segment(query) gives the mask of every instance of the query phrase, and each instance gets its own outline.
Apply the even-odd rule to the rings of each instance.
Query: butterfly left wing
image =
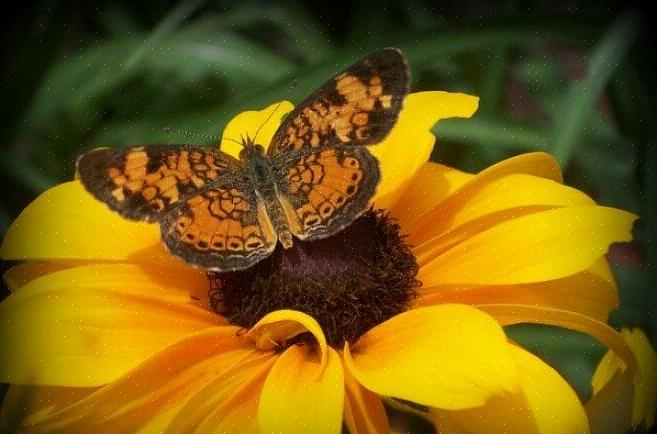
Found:
[[[165,215],[161,222],[161,231],[162,239],[170,253],[181,258],[189,264],[221,272],[245,269],[274,252],[277,241],[277,236],[264,206],[247,179],[227,179],[214,183],[188,198],[182,201]]]
[[[277,180],[278,198],[286,214],[290,231],[298,238],[304,240],[312,240],[327,237],[339,231],[351,223],[367,209],[368,202],[373,196],[380,176],[378,162],[365,147],[341,147],[325,149],[311,154],[298,156],[291,164],[282,165],[276,168]]]
[[[124,217],[135,220],[156,221],[181,199],[199,190],[220,177],[229,176],[238,170],[242,165],[240,161],[218,150],[188,145],[148,145],[122,149],[100,149],[89,152],[80,156],[77,162],[77,173],[85,188],[97,198]]]

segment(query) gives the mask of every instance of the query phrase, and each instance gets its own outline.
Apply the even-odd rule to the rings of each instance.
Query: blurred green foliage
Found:
[[[121,146],[139,143],[213,143],[227,121],[241,110],[259,108],[282,98],[297,102],[341,68],[379,47],[396,46],[406,53],[413,75],[413,90],[450,90],[480,95],[481,107],[474,119],[444,121],[434,129],[438,139],[432,159],[469,171],[476,171],[511,155],[539,149],[553,153],[563,166],[568,183],[589,193],[600,203],[640,213],[634,245],[612,252],[624,306],[611,318],[614,325],[640,326],[657,337],[654,279],[657,254],[653,241],[656,237],[655,138],[653,52],[641,13],[598,3],[509,2],[492,4],[484,2],[441,3],[439,7],[424,1],[332,3],[319,9],[310,3],[226,2],[190,0],[178,3],[161,2],[39,3],[15,17],[5,28],[8,57],[2,67],[2,118],[0,225],[2,233],[25,205],[46,188],[73,176],[75,158],[81,151],[98,146]],[[511,335],[552,363],[571,380],[583,397],[588,395],[592,368],[604,350],[586,337],[561,330],[533,326],[512,328]]]

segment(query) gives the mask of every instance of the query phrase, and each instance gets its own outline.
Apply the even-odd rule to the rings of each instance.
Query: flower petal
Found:
[[[429,162],[423,165],[413,179],[409,186],[403,193],[403,199],[397,201],[391,210],[391,215],[399,221],[402,228],[409,226],[416,219],[439,204],[474,176],[450,167],[435,163]]]
[[[448,250],[421,268],[419,279],[437,284],[512,284],[545,281],[572,275],[588,268],[606,251],[611,243],[631,240],[632,223],[637,218],[633,214],[611,208],[592,206],[579,206],[555,209],[523,216],[500,224],[480,233]]]
[[[453,245],[493,226],[515,217],[558,207],[596,205],[588,196],[581,192],[552,180],[525,174],[512,174],[486,183],[458,201],[458,206],[454,206],[454,202],[444,207],[439,207],[427,214],[428,221],[433,222],[430,227],[416,228],[410,237],[408,242],[419,246],[416,250],[423,256],[434,257]]]
[[[602,389],[595,393],[586,404],[585,407],[589,420],[592,434],[614,434],[630,432],[632,425],[633,386],[632,375],[628,369],[624,372],[616,371]]]
[[[77,261],[59,261],[51,262],[29,261],[14,266],[7,270],[2,277],[11,292],[17,290],[26,284],[39,277],[58,271],[78,266],[91,265],[89,262]]]
[[[381,178],[374,200],[377,208],[390,209],[401,193],[409,184],[414,175],[428,160],[434,145],[435,139],[430,130],[439,120],[456,117],[470,117],[478,109],[478,98],[470,95],[435,91],[436,92],[422,92],[409,94],[404,101],[404,105],[396,125],[388,136],[383,142],[369,147],[370,152],[379,160],[381,169]]]
[[[628,344],[638,363],[638,368],[635,373],[633,380],[632,419],[631,417],[632,427],[643,423],[648,429],[654,425],[657,408],[657,397],[654,393],[657,389],[657,354],[644,333],[639,329],[630,330],[624,329],[621,333],[623,339]],[[614,378],[618,375],[626,372],[627,363],[612,352],[608,352],[599,363],[592,380],[594,398],[601,393],[607,396],[621,393],[626,387],[623,382],[631,381],[630,377],[620,375],[621,378]]]
[[[524,323],[533,323],[557,326],[584,333],[598,340],[611,350],[634,370],[637,362],[630,348],[624,341],[619,333],[605,323],[577,313],[555,309],[513,304],[483,304],[476,306],[491,315],[503,326]]]
[[[619,303],[617,288],[606,259],[602,256],[595,264],[586,270],[570,276],[549,281],[510,285],[459,286],[455,285],[430,286],[421,288],[419,296],[413,301],[413,305],[418,307],[445,303],[457,303],[473,305],[482,304],[515,304],[548,307],[575,312],[606,322],[610,312],[618,307]],[[425,281],[424,285],[431,285],[430,281]]]
[[[499,179],[515,174],[524,174],[553,180],[562,183],[561,172],[557,163],[549,154],[538,152],[519,155],[500,162],[480,172],[463,185],[445,200],[435,205],[433,209],[434,213],[429,212],[414,221],[408,229],[413,233],[425,233],[436,224],[436,214],[440,208],[442,214],[450,215],[456,210],[464,208],[464,202],[483,188]]]
[[[249,330],[248,336],[256,342],[257,347],[264,351],[268,351],[280,346],[284,345],[286,341],[302,333],[307,332],[312,333],[318,343],[321,355],[321,365],[325,366],[327,359],[327,348],[326,340],[320,325],[314,318],[302,312],[291,310],[278,310],[270,313],[265,316]]]
[[[213,380],[207,381],[206,385],[193,395],[179,411],[165,432],[178,434],[185,433],[213,433],[258,432],[257,423],[257,411],[260,394],[266,378],[276,359],[272,353],[265,353],[225,370],[220,376]]]
[[[207,284],[200,272],[182,273],[178,270],[122,264],[106,264],[74,268],[55,272],[35,279],[11,295],[0,304],[0,310],[3,320],[0,324],[0,340],[4,345],[0,358],[0,377],[2,381],[17,384],[31,384],[87,387],[105,384],[126,372],[154,353],[191,332],[226,323],[224,319],[193,303],[186,289]]]
[[[366,389],[358,383],[348,369],[344,371],[345,383],[345,408],[344,412],[345,422],[348,428],[350,434],[386,434],[390,433],[390,424],[383,404],[379,396]]]
[[[84,188],[79,181],[72,181],[52,188],[43,193],[26,208],[12,224],[6,234],[0,252],[0,258],[7,260],[58,260],[125,261],[157,264],[163,266],[187,267],[180,261],[176,260],[164,250],[160,242],[160,230],[157,224],[130,221],[109,210],[106,205],[92,197]]]
[[[293,104],[288,101],[280,101],[269,106],[261,110],[247,111],[242,112],[230,120],[223,132],[220,144],[220,149],[225,152],[237,158],[242,148],[241,144],[245,138],[257,139],[257,143],[262,145],[266,149],[269,145],[284,116],[291,112],[294,108]]]
[[[278,358],[268,376],[261,394],[258,412],[258,420],[261,431],[265,433],[341,433],[344,395],[344,386],[343,369],[338,355],[332,348],[328,348],[326,365],[322,366],[320,357],[313,345],[292,345]]]
[[[2,402],[2,409],[0,415],[0,432],[7,433],[13,433],[22,432],[21,428],[32,424],[36,424],[42,421],[52,414],[84,398],[94,392],[98,388],[75,388],[44,386],[30,386],[10,385]]]
[[[589,432],[587,416],[576,394],[565,380],[553,369],[534,355],[516,346],[511,346],[519,377],[520,389],[518,393],[492,397],[484,406],[459,411],[432,410],[432,415],[437,422],[441,434],[459,433],[478,434],[494,433],[515,434],[551,434],[555,433],[574,434],[585,434]]]
[[[223,375],[256,353],[248,340],[238,337],[238,327],[215,327],[186,337],[145,361],[139,366],[122,377],[64,408],[34,424],[34,428],[43,431],[60,430],[66,432],[90,432],[101,433],[132,432],[144,425],[148,424],[150,420],[172,408],[178,407],[209,380]]]
[[[448,409],[461,409],[483,405],[490,396],[515,389],[517,380],[513,362],[504,333],[499,325],[490,317],[477,309],[463,305],[450,305],[446,304],[407,311],[375,327],[362,336],[352,348],[346,343],[344,357],[346,366],[358,381],[367,388],[381,395],[399,398],[434,407]]]

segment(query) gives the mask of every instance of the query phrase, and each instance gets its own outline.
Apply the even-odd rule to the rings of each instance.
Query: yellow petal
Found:
[[[344,370],[345,384],[345,407],[344,411],[345,423],[347,426],[350,434],[390,434],[390,426],[386,412],[381,400],[376,394],[362,387],[348,370]]]
[[[248,331],[248,336],[256,342],[257,347],[264,351],[268,351],[284,345],[286,341],[304,332],[309,332],[313,334],[318,344],[321,356],[321,365],[325,366],[327,359],[327,347],[326,340],[320,325],[314,318],[302,312],[291,310],[280,310],[269,313],[265,316],[255,325]]]
[[[408,187],[414,174],[427,162],[432,151],[435,139],[430,130],[439,120],[456,117],[470,117],[478,109],[478,98],[470,95],[435,91],[414,93],[407,96],[397,123],[387,138],[379,144],[370,146],[369,150],[380,161],[381,177],[374,200],[377,208],[390,209],[404,189]]]
[[[160,242],[160,230],[157,224],[130,221],[109,210],[106,205],[92,197],[77,180],[51,188],[42,194],[26,208],[12,224],[6,234],[0,252],[0,258],[7,260],[85,260],[98,261],[103,260],[153,263],[164,266],[185,267],[182,263],[167,254]]]
[[[492,318],[477,309],[463,305],[440,305],[408,311],[394,317],[370,330],[351,348],[345,344],[345,364],[357,380],[367,388],[381,395],[394,397],[433,407],[448,409],[461,409],[483,405],[488,398],[501,392],[515,390],[517,380],[513,361],[502,329]]]
[[[460,200],[457,207],[453,201],[445,207],[438,207],[428,214],[427,221],[433,222],[430,227],[416,228],[409,239],[409,243],[419,246],[417,250],[425,256],[433,257],[455,244],[506,220],[512,219],[514,215],[519,216],[558,207],[596,205],[593,201],[583,193],[552,180],[525,174],[512,174],[484,184]]]
[[[624,329],[621,334],[623,339],[629,346],[637,361],[639,367],[634,374],[633,385],[632,426],[643,424],[649,428],[654,425],[657,408],[657,397],[654,393],[657,389],[657,354],[644,333],[639,329],[630,330]],[[614,379],[617,375],[625,373],[627,362],[609,351],[603,358],[595,371],[592,381],[594,396],[602,393],[606,395],[617,393],[618,390],[624,390],[626,386],[622,382],[631,379],[623,374],[620,379]]]
[[[156,267],[141,267],[125,264],[107,264],[74,268],[55,272],[35,279],[11,295],[0,304],[0,340],[3,344],[3,350],[0,354],[0,377],[2,381],[17,384],[31,384],[88,387],[105,384],[136,366],[144,359],[191,332],[226,323],[225,319],[194,304],[186,289],[207,284],[204,277],[196,271],[188,273]]]
[[[549,154],[538,152],[519,155],[500,162],[482,171],[465,183],[456,191],[445,200],[435,205],[433,209],[434,213],[428,212],[421,218],[415,220],[409,228],[413,233],[428,233],[436,223],[436,217],[439,208],[443,214],[450,215],[456,210],[463,208],[463,203],[483,188],[499,179],[515,174],[531,175],[556,181],[562,183],[561,172],[557,163]]]
[[[322,366],[319,354],[313,345],[292,345],[278,358],[268,376],[261,394],[258,415],[260,430],[265,433],[284,433],[289,434],[300,433],[341,433],[344,395],[344,386],[343,369],[339,356],[332,348],[328,348],[326,366]]]
[[[257,410],[260,394],[266,378],[276,359],[273,354],[269,353],[253,357],[228,369],[223,370],[221,374],[214,379],[206,379],[206,384],[199,391],[192,394],[169,425],[166,432],[179,434],[186,433],[223,433],[227,434],[238,433],[258,433],[257,422]]]
[[[473,305],[482,304],[516,304],[547,307],[576,312],[601,321],[606,322],[610,312],[618,307],[619,303],[617,289],[606,258],[600,257],[594,265],[579,273],[562,278],[548,281],[511,285],[489,285],[461,286],[457,285],[427,286],[421,288],[418,297],[413,301],[413,305],[418,307],[446,303],[457,303]],[[423,285],[431,285],[431,281],[425,281]]]
[[[410,227],[411,223],[439,204],[474,176],[473,175],[436,163],[428,162],[421,167],[409,186],[403,193],[400,198],[391,209],[391,215],[398,220],[402,228]]]
[[[586,404],[585,407],[589,420],[592,434],[614,434],[630,432],[632,424],[633,382],[631,373],[627,370],[624,372],[616,371],[602,389],[595,393]]]
[[[566,434],[585,434],[589,432],[587,416],[577,396],[570,386],[556,371],[532,354],[518,347],[511,346],[519,378],[520,389],[518,393],[492,397],[484,406],[459,411],[433,410],[431,413],[438,426],[441,434],[485,434],[489,433],[506,434],[551,434],[555,433]]]
[[[585,333],[598,340],[634,369],[637,362],[630,348],[624,341],[619,333],[605,323],[577,313],[548,308],[513,304],[483,304],[476,307],[488,313],[498,321],[503,326],[522,323],[531,323],[551,325]]]
[[[0,417],[0,433],[11,433],[22,432],[20,427],[41,422],[50,415],[67,407],[93,393],[98,388],[75,388],[44,386],[28,386],[10,385],[3,399]]]
[[[215,327],[186,337],[145,361],[135,369],[113,382],[96,390],[82,399],[49,415],[38,422],[29,421],[37,431],[60,430],[64,432],[87,432],[102,433],[133,432],[147,424],[154,418],[172,408],[178,408],[197,390],[216,377],[221,377],[234,370],[255,353],[248,340],[239,337],[237,327]]]
[[[10,291],[15,291],[31,281],[37,278],[50,273],[78,266],[90,265],[90,262],[78,261],[61,261],[51,262],[29,261],[14,266],[7,270],[2,277]]]
[[[631,240],[632,223],[637,218],[633,214],[611,208],[592,206],[578,206],[550,210],[524,216],[502,223],[476,235],[435,258],[421,268],[419,279],[437,284],[512,284],[545,281],[572,275],[588,268],[606,251],[611,243]]]
[[[294,109],[293,104],[288,101],[280,101],[269,106],[262,110],[246,111],[239,114],[230,120],[224,129],[220,146],[221,150],[237,158],[242,148],[240,144],[247,138],[254,139],[266,149],[269,145],[284,116]]]

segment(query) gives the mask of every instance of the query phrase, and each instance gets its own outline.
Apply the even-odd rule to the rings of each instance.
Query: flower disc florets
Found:
[[[235,272],[209,275],[212,288],[211,296],[215,309],[225,316],[234,324],[249,328],[270,311],[292,309],[309,314],[319,322],[330,345],[341,347],[345,341],[353,341],[372,327],[405,310],[420,283],[415,279],[419,268],[400,231],[399,226],[384,212],[370,210],[343,231],[329,238],[310,242],[296,240],[292,248],[284,249],[279,246],[272,255],[249,269]]]

